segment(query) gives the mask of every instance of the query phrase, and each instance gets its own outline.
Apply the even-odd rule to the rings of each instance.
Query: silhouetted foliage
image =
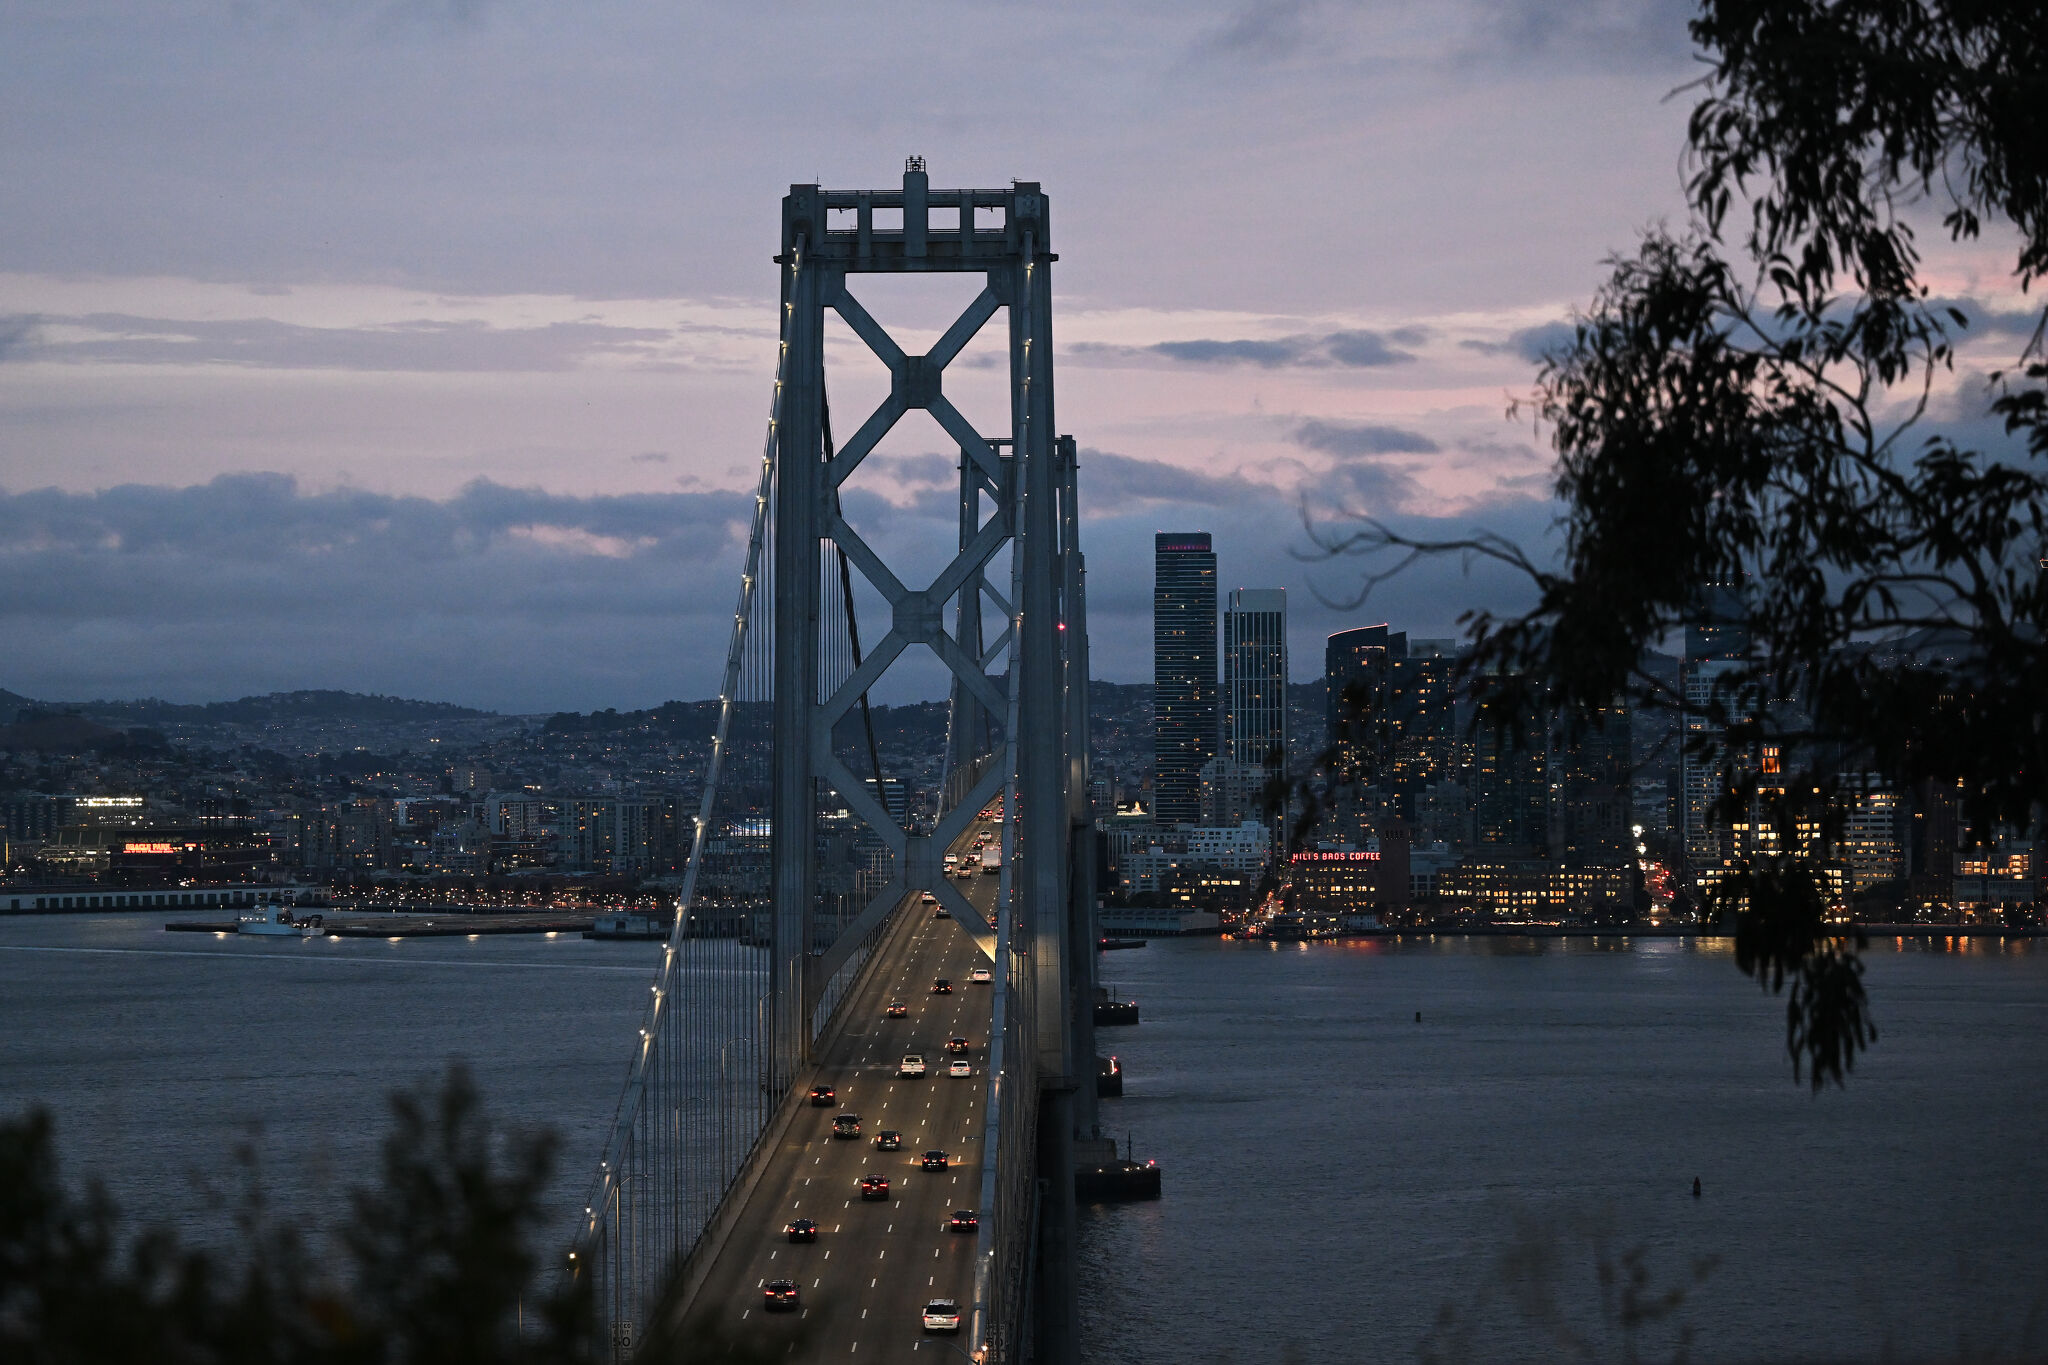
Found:
[[[1870,1039],[1855,936],[1820,922],[1813,846],[1824,845],[1842,809],[1837,774],[1874,772],[1901,789],[1926,780],[1956,792],[1978,833],[2038,822],[2048,763],[2048,359],[2039,315],[2010,367],[1979,381],[1955,377],[1954,338],[1972,318],[1921,283],[1913,220],[1932,208],[1953,240],[1975,239],[1991,224],[2016,233],[2015,279],[2022,290],[2048,272],[2048,6],[2037,0],[1704,0],[1690,30],[1710,68],[1689,125],[1689,227],[1652,233],[1624,259],[1541,371],[1527,411],[1552,432],[1565,545],[1554,569],[1495,536],[1423,542],[1375,522],[1318,540],[1327,553],[1376,556],[1365,590],[1421,555],[1490,556],[1522,570],[1536,587],[1537,605],[1516,618],[1471,614],[1467,676],[1583,709],[1623,695],[1639,710],[1678,708],[1681,698],[1642,667],[1643,655],[1697,615],[1703,584],[1737,583],[1750,652],[1705,708],[1725,761],[1721,814],[1776,806],[1766,817],[1807,835],[1724,883],[1715,901],[1737,915],[1742,968],[1772,992],[1792,981],[1787,1047],[1814,1087],[1840,1080]],[[1769,782],[1747,760],[1769,745],[1784,756]]]
[[[399,1092],[392,1097],[393,1128],[384,1145],[378,1183],[357,1190],[338,1236],[350,1273],[339,1278],[316,1270],[298,1230],[268,1220],[257,1188],[245,1192],[236,1225],[242,1239],[234,1257],[184,1248],[166,1230],[127,1231],[96,1180],[74,1195],[60,1178],[51,1117],[41,1109],[0,1125],[0,1359],[30,1365],[137,1361],[299,1365],[400,1365],[411,1362],[520,1362],[524,1365],[577,1365],[597,1359],[587,1286],[545,1271],[533,1244],[540,1194],[552,1169],[552,1138],[496,1132],[466,1072],[458,1067],[431,1093]]]

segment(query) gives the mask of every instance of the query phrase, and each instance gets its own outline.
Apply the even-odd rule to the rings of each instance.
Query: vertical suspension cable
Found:
[[[749,1081],[753,1104],[733,1105],[694,1055],[690,1041],[731,1036],[705,1026],[730,1003],[729,990],[747,985],[739,962],[720,963],[701,949],[709,936],[693,930],[697,884],[714,827],[722,771],[737,712],[760,675],[749,659],[759,654],[747,625],[758,604],[764,542],[772,552],[770,505],[789,352],[786,332],[779,343],[777,369],[747,554],[694,833],[672,929],[656,971],[612,1129],[592,1183],[570,1260],[569,1273],[591,1275],[614,1326],[614,1352],[626,1347],[665,1271],[702,1227],[702,1221],[736,1172],[737,1133],[718,1116],[744,1114],[758,1126],[765,1117],[758,1084]],[[799,238],[787,268],[792,285],[801,268],[805,243]],[[688,1162],[687,1151],[715,1151],[715,1169]],[[669,1004],[672,995],[687,982],[686,1006]],[[689,1128],[700,1128],[706,1141],[690,1142]],[[688,1200],[684,1182],[694,1186],[701,1197]],[[731,889],[719,909],[731,915]]]

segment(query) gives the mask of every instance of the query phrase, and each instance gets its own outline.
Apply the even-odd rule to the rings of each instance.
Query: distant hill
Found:
[[[126,749],[138,744],[162,744],[162,737],[147,731],[124,732],[90,720],[74,711],[59,711],[38,708],[30,705],[12,709],[13,723],[0,726],[0,750],[54,753],[77,753]]]
[[[707,742],[715,732],[718,710],[717,700],[691,701],[670,700],[657,707],[622,712],[612,708],[587,713],[559,712],[549,716],[543,727],[544,732],[552,734],[600,734],[642,730],[657,731],[677,743]]]
[[[127,701],[105,700],[64,704],[61,709],[122,726],[157,726],[165,724],[261,724],[286,720],[382,723],[484,718],[496,714],[450,704],[332,690],[305,690],[244,697],[234,701],[182,705],[153,698]],[[52,707],[0,689],[0,718],[8,718],[24,708]]]

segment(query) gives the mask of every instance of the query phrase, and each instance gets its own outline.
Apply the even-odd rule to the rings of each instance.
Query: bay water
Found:
[[[1794,1084],[1783,1050],[1784,1004],[1739,975],[1723,940],[1436,938],[1284,945],[1182,939],[1103,957],[1115,995],[1141,1001],[1144,1023],[1099,1035],[1125,1066],[1125,1097],[1102,1103],[1102,1127],[1166,1169],[1161,1202],[1082,1209],[1083,1324],[1091,1361],[1648,1360],[1947,1360],[2048,1354],[2048,941],[1875,942],[1867,982],[1881,1035],[1844,1090]],[[564,1239],[612,1117],[659,945],[549,938],[256,940],[163,932],[161,915],[0,919],[0,1113],[49,1106],[68,1175],[99,1175],[122,1208],[201,1240],[224,1235],[224,1202],[256,1163],[273,1212],[315,1228],[335,1222],[349,1186],[372,1179],[393,1086],[432,1082],[455,1059],[471,1068],[493,1113],[513,1125],[550,1127],[562,1141],[550,1212]]]

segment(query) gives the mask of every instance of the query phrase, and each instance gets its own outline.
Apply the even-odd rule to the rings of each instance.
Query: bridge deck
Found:
[[[966,1316],[972,1308],[974,1235],[946,1228],[951,1212],[977,1206],[981,1181],[991,1003],[988,986],[969,983],[970,970],[988,963],[969,936],[978,926],[933,917],[931,908],[912,903],[905,931],[892,933],[811,1082],[835,1087],[838,1106],[803,1110],[770,1160],[735,1230],[689,1306],[684,1342],[727,1342],[758,1357],[898,1361],[926,1347],[920,1313],[931,1297],[953,1298]],[[764,1313],[762,1286],[779,1277],[798,1281],[803,1305],[799,1313]],[[948,1078],[944,1043],[952,1035],[969,1039],[972,1077]],[[955,883],[984,914],[992,907],[998,878],[979,875]],[[821,1225],[816,1244],[790,1244],[782,1232],[787,1222],[803,1216]],[[863,1202],[857,1182],[869,1174],[885,1175],[892,1186],[888,1202]],[[843,1111],[859,1115],[863,1135],[854,1141],[831,1137],[832,1118]],[[899,1058],[912,1052],[924,1055],[929,1071],[922,1080],[897,1078]],[[920,1158],[930,1149],[946,1150],[956,1163],[944,1172],[923,1172]],[[901,1151],[878,1151],[872,1141],[881,1128],[901,1131]],[[908,1019],[884,1018],[890,1000],[908,1005]],[[952,995],[931,993],[938,977],[951,979]],[[963,849],[984,826],[977,823],[959,843]],[[951,1357],[952,1351],[930,1349],[932,1359]]]

